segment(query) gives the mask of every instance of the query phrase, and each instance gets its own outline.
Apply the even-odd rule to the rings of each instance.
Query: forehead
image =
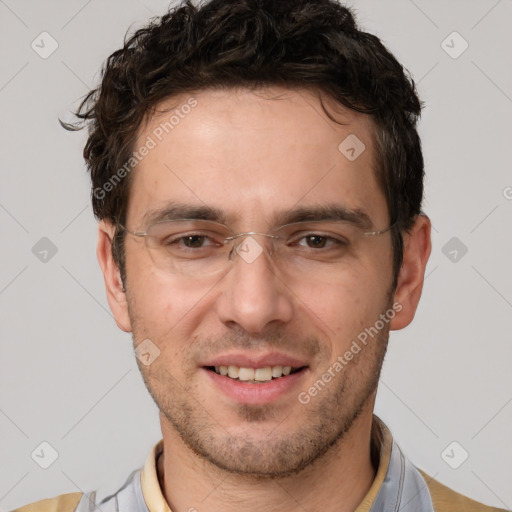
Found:
[[[336,203],[346,208],[365,211],[373,218],[387,214],[387,206],[375,178],[375,163],[371,121],[369,117],[347,109],[324,97],[322,101],[337,123],[325,114],[318,96],[314,92],[273,87],[259,90],[237,89],[204,90],[171,98],[157,106],[158,110],[140,130],[134,150],[148,148],[133,172],[128,211],[128,221],[138,222],[150,209],[157,209],[172,201],[221,209],[232,222],[264,220],[265,215],[272,216],[279,210]]]

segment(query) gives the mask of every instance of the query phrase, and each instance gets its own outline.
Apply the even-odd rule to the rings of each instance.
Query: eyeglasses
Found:
[[[212,221],[192,219],[164,220],[151,225],[144,231],[131,231],[121,224],[117,223],[120,228],[132,236],[144,239],[155,267],[169,273],[198,278],[220,274],[228,269],[237,255],[250,265],[266,251],[284,271],[296,273],[310,272],[317,273],[326,271],[355,257],[363,239],[375,237],[387,232],[392,228],[393,224],[384,229],[366,232],[354,224],[344,221],[308,221],[286,224],[269,233],[249,232],[235,233],[226,225]]]

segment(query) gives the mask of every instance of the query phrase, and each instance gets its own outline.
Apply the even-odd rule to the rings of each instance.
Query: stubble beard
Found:
[[[297,474],[323,457],[335,446],[342,442],[356,420],[374,398],[387,345],[390,326],[386,326],[312,399],[307,406],[297,403],[297,407],[303,408],[303,418],[292,432],[275,421],[267,435],[251,437],[251,426],[256,429],[278,417],[280,411],[270,406],[239,405],[236,410],[241,423],[245,422],[248,427],[243,434],[232,434],[215,419],[215,411],[210,404],[202,404],[186,378],[179,382],[164,365],[152,365],[151,369],[138,362],[139,368],[148,391],[171,428],[177,433],[185,445],[201,459],[224,471],[253,479],[277,479]],[[132,317],[133,337],[137,340],[136,320]],[[231,346],[237,346],[235,341]],[[286,423],[286,417],[281,422]],[[166,345],[157,343],[161,347]]]

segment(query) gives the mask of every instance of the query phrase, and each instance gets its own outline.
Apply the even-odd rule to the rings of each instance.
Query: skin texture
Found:
[[[159,410],[165,450],[158,463],[164,494],[173,512],[195,508],[201,512],[212,510],[354,510],[370,487],[376,472],[370,461],[370,431],[378,377],[386,349],[389,329],[400,329],[411,323],[421,294],[424,272],[430,252],[430,221],[422,214],[405,238],[405,255],[396,290],[392,290],[392,254],[390,233],[359,239],[339,264],[328,271],[293,274],[264,251],[252,264],[236,256],[223,274],[199,282],[157,269],[142,238],[126,236],[126,293],[111,255],[112,225],[102,220],[99,225],[98,258],[104,275],[108,300],[119,328],[132,333],[135,346],[148,337],[160,350],[160,356],[149,366],[138,363],[145,382]],[[372,230],[386,228],[390,222],[385,198],[377,183],[370,118],[324,100],[343,124],[336,124],[323,113],[318,97],[310,91],[276,88],[254,91],[244,89],[206,90],[192,94],[198,104],[143,160],[134,172],[126,225],[131,231],[144,230],[143,214],[172,200],[196,206],[207,205],[221,209],[234,232],[270,232],[275,214],[295,208],[331,204],[366,211],[373,223]],[[274,351],[305,361],[307,366],[294,386],[271,403],[255,405],[237,402],[217,388],[203,366],[215,356],[237,352],[258,356]],[[400,305],[393,319],[307,404],[300,403],[297,395],[311,387],[364,330],[376,322],[395,303]],[[349,161],[337,148],[349,134],[355,134],[367,148],[355,161]],[[139,133],[140,146],[168,115],[153,116]],[[189,99],[190,95],[171,99],[163,106],[175,108]]]

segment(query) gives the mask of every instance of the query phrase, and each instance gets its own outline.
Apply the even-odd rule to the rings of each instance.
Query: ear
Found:
[[[431,223],[428,217],[420,213],[411,229],[404,234],[404,250],[403,261],[398,278],[393,303],[401,305],[401,309],[397,309],[397,313],[391,321],[390,326],[391,330],[398,330],[403,328],[410,324],[414,317],[420,298],[423,286],[424,276],[426,265],[431,252]]]
[[[103,274],[108,303],[113,314],[117,325],[120,329],[126,332],[131,332],[131,324],[128,309],[128,305],[125,291],[123,291],[123,284],[121,279],[120,270],[114,261],[112,253],[112,241],[116,227],[110,222],[103,220],[99,222],[98,229],[97,257]]]

